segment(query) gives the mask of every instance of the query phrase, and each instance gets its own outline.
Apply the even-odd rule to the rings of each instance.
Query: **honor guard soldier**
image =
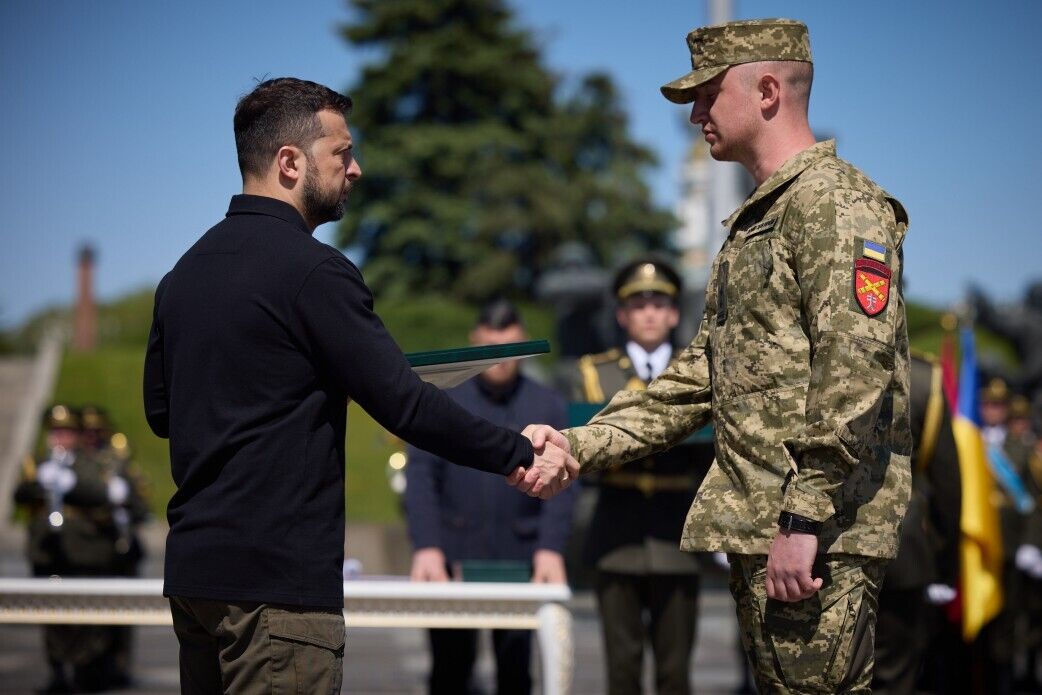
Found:
[[[711,441],[679,445],[665,452],[610,468],[598,477],[598,498],[585,543],[584,560],[598,570],[596,588],[604,642],[609,694],[641,693],[644,644],[649,642],[654,658],[657,693],[689,693],[690,658],[696,632],[699,582],[699,556],[679,550],[680,538],[686,514],[713,457]],[[573,398],[586,403],[603,404],[619,390],[643,390],[668,365],[674,354],[670,336],[679,319],[677,302],[682,285],[676,270],[658,259],[646,258],[629,263],[616,274],[613,287],[617,303],[616,318],[627,339],[623,348],[585,356],[578,361],[578,378],[573,388]]]
[[[29,514],[28,557],[34,576],[104,576],[109,574],[115,554],[116,529],[113,523],[105,473],[99,461],[88,454],[82,446],[80,414],[69,405],[57,404],[45,411],[43,423],[46,434],[46,453],[37,459],[27,459],[23,468],[23,478],[15,493],[16,503],[25,507]],[[52,678],[43,692],[71,692],[73,688],[95,692],[113,685],[112,634],[110,627],[90,625],[58,625],[44,627],[44,643]],[[72,680],[68,676],[66,665],[72,666]]]
[[[85,454],[97,460],[102,470],[109,498],[112,519],[117,532],[114,543],[113,561],[107,573],[114,576],[131,577],[137,576],[143,552],[137,529],[150,516],[144,483],[131,464],[131,452],[127,438],[123,433],[115,432],[113,423],[105,410],[97,405],[85,405],[80,410],[82,429],[82,443]],[[133,640],[131,626],[109,626],[112,638],[111,661],[111,685],[121,687],[131,685],[130,671]]]
[[[933,358],[913,353],[911,357],[910,420],[914,448],[912,458],[912,494],[902,528],[899,553],[887,569],[879,599],[879,613],[875,638],[876,653],[873,692],[889,695],[915,694],[921,663],[935,632],[944,627],[944,616],[934,607],[946,604],[955,598],[955,588],[958,584],[961,499],[961,475],[948,404],[943,393],[941,367]],[[953,690],[955,683],[949,683],[941,692]]]

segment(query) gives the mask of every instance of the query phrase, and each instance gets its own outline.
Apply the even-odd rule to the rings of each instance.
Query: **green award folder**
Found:
[[[423,380],[443,389],[450,388],[461,383],[494,365],[507,360],[524,358],[550,352],[549,344],[545,339],[524,342],[409,353],[405,355],[413,369]]]

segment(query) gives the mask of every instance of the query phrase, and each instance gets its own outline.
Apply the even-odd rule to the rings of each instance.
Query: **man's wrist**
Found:
[[[782,511],[779,516],[778,524],[781,529],[801,533],[811,534],[816,536],[820,534],[822,527],[822,523],[787,511]]]

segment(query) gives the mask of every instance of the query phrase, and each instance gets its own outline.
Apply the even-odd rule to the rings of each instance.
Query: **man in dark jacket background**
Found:
[[[357,268],[337,250],[311,237],[316,226],[341,217],[348,192],[361,176],[346,119],[352,100],[313,82],[283,77],[263,82],[238,102],[233,123],[244,194],[233,197],[226,218],[208,231],[184,255],[158,286],[144,372],[145,411],[153,432],[170,440],[172,472],[177,489],[169,504],[164,593],[169,597],[179,643],[182,692],[269,692],[272,686],[298,692],[337,692],[340,687],[344,641],[342,574],[344,535],[344,457],[347,400],[352,398],[391,433],[448,459],[504,475],[528,493],[548,498],[565,487],[578,475],[574,461],[552,444],[537,454],[524,435],[477,418],[416,375],[372,309],[373,299]]]
[[[577,489],[572,487],[549,501],[528,498],[504,487],[498,477],[479,470],[454,466],[441,457],[410,446],[406,474],[405,504],[410,536],[414,550],[411,574],[414,581],[446,581],[459,578],[459,563],[469,561],[512,561],[525,564],[533,582],[566,583],[564,556]],[[508,361],[497,365],[446,393],[461,406],[503,427],[517,431],[528,421],[567,424],[566,403],[558,393],[521,374],[518,361]],[[432,695],[470,693],[470,682],[477,653],[477,630],[432,629],[430,635],[432,666],[428,689]],[[527,630],[494,630],[493,635],[498,695],[531,693],[531,632]],[[511,303],[501,300],[490,303],[481,312],[469,340],[475,346],[518,342],[528,339],[519,313]]]

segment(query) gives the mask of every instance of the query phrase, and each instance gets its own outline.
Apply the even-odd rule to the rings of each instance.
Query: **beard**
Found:
[[[344,200],[338,191],[322,191],[317,175],[310,166],[304,177],[302,206],[305,218],[315,227],[327,222],[340,220],[345,213]]]

